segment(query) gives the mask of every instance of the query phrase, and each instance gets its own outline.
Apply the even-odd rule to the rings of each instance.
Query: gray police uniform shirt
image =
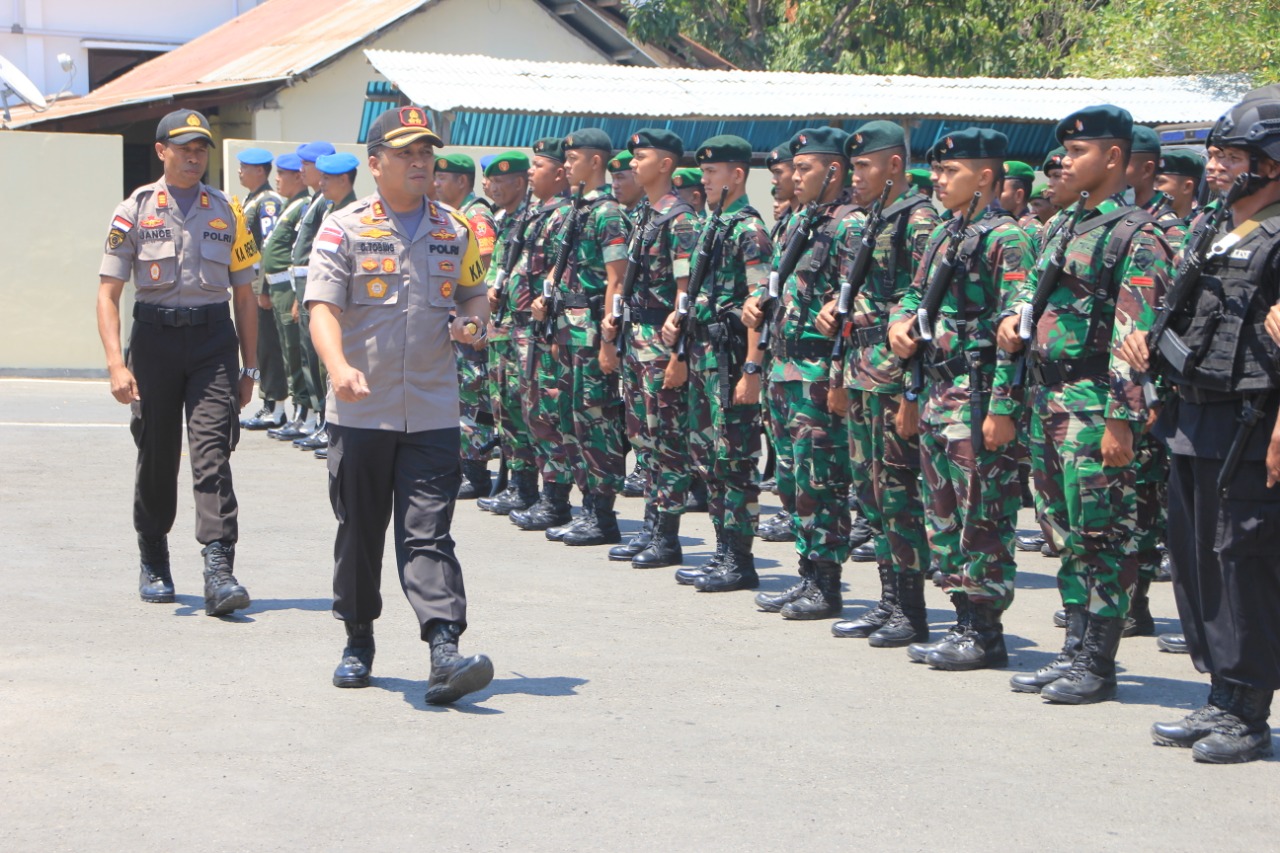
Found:
[[[256,245],[246,226],[243,213],[221,191],[201,183],[190,211],[184,215],[163,180],[139,188],[117,207],[113,216],[99,275],[134,281],[137,302],[173,308],[193,307],[230,302],[230,287],[252,284],[259,256]]]
[[[337,400],[330,385],[325,412],[329,422],[344,427],[413,432],[458,427],[459,383],[448,325],[454,306],[484,292],[484,272],[477,241],[465,217],[445,204],[426,200],[427,210],[413,235],[406,234],[385,203],[376,193],[330,215],[317,235],[308,263],[307,303],[326,302],[341,310],[342,349],[349,364],[364,373],[371,393],[361,401],[350,403]]]

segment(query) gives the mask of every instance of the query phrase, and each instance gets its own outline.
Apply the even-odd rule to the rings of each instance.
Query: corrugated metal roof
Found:
[[[952,119],[1026,121],[1053,121],[1089,104],[1114,103],[1127,108],[1138,122],[1149,124],[1215,120],[1249,88],[1248,82],[1236,77],[1170,77],[1103,79],[928,78],[924,77],[648,68],[501,59],[486,56],[370,50],[364,52],[376,69],[414,101],[440,111],[459,110],[553,114],[566,113],[615,117],[657,116],[675,118],[802,118],[879,117],[903,119]]]

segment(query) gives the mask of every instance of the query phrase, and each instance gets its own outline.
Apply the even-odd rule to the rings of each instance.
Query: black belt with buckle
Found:
[[[172,327],[199,326],[230,320],[230,310],[229,303],[221,303],[204,306],[175,308],[159,306],[147,303],[135,302],[133,312],[134,319],[140,322]]]
[[[1037,362],[1033,359],[1029,361],[1027,368],[1032,383],[1041,386],[1052,387],[1085,378],[1103,379],[1109,375],[1110,356],[1106,354],[1096,354],[1084,358]]]
[[[833,347],[830,341],[805,340],[795,341],[780,335],[772,344],[773,353],[776,358],[796,360],[809,360],[830,359]]]

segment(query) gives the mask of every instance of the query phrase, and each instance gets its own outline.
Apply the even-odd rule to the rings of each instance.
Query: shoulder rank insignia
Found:
[[[162,190],[157,192],[156,197],[156,206],[160,209],[168,208],[169,204],[167,193]]]
[[[210,208],[209,193],[202,191],[200,195],[200,204],[201,208],[206,209]]]

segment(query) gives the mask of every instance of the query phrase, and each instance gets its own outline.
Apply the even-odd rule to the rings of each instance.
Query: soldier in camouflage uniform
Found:
[[[1163,154],[1160,159],[1156,182],[1156,187],[1169,199],[1171,209],[1185,223],[1189,223],[1195,212],[1197,191],[1205,170],[1205,159],[1193,152],[1183,149],[1176,149]]]
[[[851,210],[852,193],[842,187],[848,166],[843,149],[849,134],[831,127],[802,129],[791,142],[797,200],[807,206],[793,218],[775,258],[795,257],[793,246],[804,248],[793,269],[776,268],[780,286],[776,303],[771,308],[769,385],[779,461],[779,488],[785,490],[783,460],[789,461],[794,480],[794,526],[801,582],[776,596],[762,593],[755,598],[759,607],[789,619],[820,619],[838,615],[842,609],[841,570],[849,550],[850,515],[848,505],[849,467],[847,430],[840,416],[830,412],[829,399],[832,346],[815,325],[822,307],[835,295],[839,285],[839,263],[835,245],[841,223]],[[761,320],[759,292],[744,310],[744,320],[753,327]]]
[[[996,319],[1013,284],[1024,279],[1035,259],[1027,236],[997,202],[1007,143],[1005,135],[989,130],[971,129],[950,134],[934,145],[939,168],[938,199],[953,216],[936,229],[917,276],[893,315],[889,332],[891,348],[901,358],[919,357],[924,379],[923,406],[905,401],[899,412],[899,432],[908,432],[918,423],[930,545],[940,565],[934,581],[951,595],[958,622],[940,642],[908,646],[910,657],[939,669],[969,670],[1007,663],[1001,616],[1013,600],[1016,569],[1012,548],[1020,495],[1015,454],[1018,405],[1011,393],[1012,366],[1007,354],[996,354]],[[954,247],[954,272],[935,313],[918,323],[918,310],[946,279],[938,277]],[[917,341],[910,332],[924,326],[932,342]],[[970,209],[978,211],[971,222],[964,217]]]
[[[453,342],[459,374],[460,424],[462,433],[461,456],[464,480],[458,494],[458,499],[475,499],[489,494],[491,486],[487,463],[493,448],[495,427],[488,391],[486,338],[473,345]],[[482,262],[487,270],[493,256],[496,238],[496,227],[492,208],[488,202],[476,196],[474,190],[476,167],[474,160],[465,154],[438,155],[435,165],[436,198],[459,211],[468,220],[477,239]]]
[[[647,208],[647,199],[631,168],[632,154],[624,149],[616,153],[608,164],[613,194],[622,207],[627,223],[629,235],[642,219]],[[623,497],[642,497],[647,493],[649,463],[648,456],[638,438],[628,435],[629,446],[635,455],[635,465],[624,481],[622,493]],[[623,416],[623,431],[626,433],[625,410]],[[628,553],[624,559],[630,560],[632,553]]]
[[[1140,387],[1132,380],[1129,366],[1110,355],[1146,310],[1157,283],[1162,287],[1169,273],[1170,251],[1152,217],[1124,203],[1123,194],[1133,120],[1127,111],[1105,104],[1078,111],[1058,124],[1058,139],[1067,147],[1061,186],[1081,196],[1068,220],[1009,302],[1010,315],[1001,322],[1000,344],[1007,352],[1024,350],[1017,326],[1031,312],[1038,288],[1043,305],[1025,356],[1027,383],[1034,387],[1032,405],[1041,423],[1032,456],[1044,515],[1061,555],[1059,587],[1066,610],[1067,632],[1063,650],[1053,662],[1034,673],[1013,676],[1013,689],[1038,693],[1055,703],[1084,704],[1115,698],[1115,659],[1138,574],[1135,450],[1148,416]],[[1047,276],[1052,284],[1059,247],[1065,252],[1061,275],[1050,292],[1039,286]]]
[[[686,434],[687,402],[683,386],[687,378],[687,365],[675,358],[660,336],[662,324],[675,309],[679,294],[686,291],[690,257],[697,235],[697,220],[692,210],[676,196],[671,178],[684,150],[679,136],[664,129],[644,129],[631,136],[627,148],[633,154],[632,170],[647,194],[652,212],[639,238],[640,269],[632,294],[623,294],[620,286],[609,290],[605,303],[611,305],[615,294],[622,294],[628,306],[630,321],[623,343],[626,362],[627,434],[641,437],[651,456],[651,478],[648,499],[655,529],[650,543],[631,558],[634,568],[659,568],[683,562],[678,532],[691,476]],[[619,331],[613,316],[608,316],[605,328],[605,339],[613,342]]]
[[[842,335],[843,356],[831,366],[833,387],[841,389],[848,402],[838,413],[847,415],[853,486],[861,513],[871,529],[884,531],[872,539],[882,589],[879,604],[856,620],[833,624],[834,636],[865,638],[875,647],[899,647],[930,638],[924,595],[924,571],[930,560],[919,486],[920,454],[918,438],[898,435],[894,424],[905,388],[901,363],[888,348],[886,333],[887,318],[912,281],[939,216],[927,197],[910,186],[905,174],[907,157],[905,133],[900,126],[883,120],[864,124],[851,136],[846,150],[852,167],[855,201],[861,208],[845,218],[838,235],[841,281],[858,289],[843,323],[837,317],[838,300],[828,302],[819,318],[819,329],[830,336]],[[862,282],[849,279],[867,229],[870,210],[884,195],[884,203],[879,212],[870,264]]]
[[[1024,162],[1011,160],[1005,163],[1004,188],[1000,198],[1000,205],[1017,220],[1019,225],[1029,236],[1038,228],[1038,221],[1029,206],[1035,174],[1031,166]]]
[[[678,168],[673,175],[672,182],[678,197],[693,209],[699,220],[705,220],[707,215],[707,192],[703,182],[703,176],[701,170],[696,168]]]
[[[694,585],[699,592],[723,592],[758,587],[752,549],[759,508],[758,460],[760,448],[759,410],[761,362],[757,331],[747,329],[740,318],[745,299],[766,282],[772,247],[760,214],[751,207],[744,191],[752,153],[750,144],[743,138],[726,134],[703,141],[696,154],[715,212],[699,235],[689,284],[692,331],[683,315],[672,314],[663,329],[664,343],[683,347],[688,367],[688,430],[692,460],[709,493],[709,508],[718,543],[714,557],[701,567],[676,570],[677,582]]]

